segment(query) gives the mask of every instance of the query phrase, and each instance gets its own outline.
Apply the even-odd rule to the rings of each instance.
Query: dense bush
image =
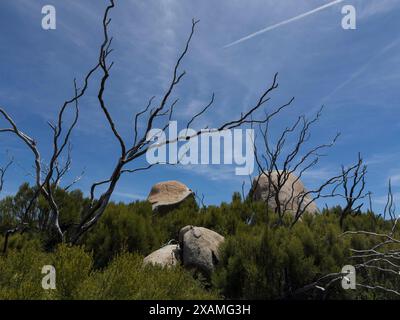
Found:
[[[167,269],[150,266],[143,267],[143,256],[124,253],[118,256],[103,270],[94,270],[92,256],[79,246],[69,247],[61,244],[53,253],[46,253],[32,245],[28,244],[23,250],[10,250],[6,257],[0,257],[0,300],[9,299],[152,299],[218,299],[218,295],[214,292],[204,289],[202,284],[194,279],[189,273],[180,267]],[[44,265],[53,265],[56,270],[56,290],[43,290],[41,284],[43,275],[41,271]]]
[[[301,221],[291,228],[287,225],[277,226],[273,223],[273,214],[269,214],[269,223],[244,227],[234,235],[227,238],[221,249],[222,261],[213,276],[213,283],[215,287],[219,288],[222,295],[227,298],[246,299],[316,299],[324,298],[339,299],[395,298],[395,295],[380,291],[369,291],[361,289],[345,291],[341,288],[340,281],[336,281],[329,291],[325,292],[318,289],[303,291],[301,289],[327,274],[339,272],[344,265],[356,263],[351,258],[350,247],[358,250],[370,248],[377,243],[377,239],[364,235],[350,236],[342,236],[343,231],[339,227],[339,217],[337,208],[333,208],[314,217],[306,214]],[[352,217],[348,217],[344,226],[345,230],[363,230],[381,233],[387,233],[391,226],[388,222],[369,213]],[[360,270],[357,274],[357,283],[378,283],[387,287],[397,288],[400,284],[398,277],[390,277],[368,270]]]
[[[93,273],[80,287],[76,297],[80,299],[146,299],[144,300],[161,299],[217,299],[218,295],[211,291],[207,291],[203,288],[201,283],[197,281],[186,271],[182,267],[170,268],[164,268],[153,266],[143,266],[143,256],[124,253],[114,259],[105,270]]]
[[[235,193],[230,203],[200,208],[193,199],[188,199],[177,208],[166,214],[153,213],[148,202],[110,204],[104,215],[93,229],[89,231],[79,244],[71,247],[52,243],[47,236],[28,230],[22,234],[17,233],[10,237],[7,256],[0,256],[0,298],[38,299],[211,299],[222,297],[229,299],[318,299],[322,298],[341,299],[370,299],[393,298],[397,296],[386,292],[366,290],[343,290],[338,281],[326,293],[316,289],[301,291],[303,287],[327,274],[339,272],[344,265],[353,263],[350,248],[363,249],[372,247],[377,240],[365,235],[341,236],[342,232],[348,230],[367,230],[385,234],[392,228],[390,223],[370,212],[347,217],[341,230],[339,226],[340,207],[331,208],[315,216],[306,215],[291,229],[289,216],[283,224],[277,224],[277,218],[274,213],[268,211],[265,204],[243,200]],[[221,260],[211,279],[207,281],[195,278],[180,267],[168,269],[142,266],[143,257],[173,239],[177,240],[179,230],[186,225],[204,226],[225,236],[226,240],[220,249]],[[0,202],[0,229],[4,231],[22,218],[18,213],[24,208],[32,190],[25,184],[15,197],[7,197]],[[79,191],[57,193],[63,203],[61,220],[64,225],[73,224],[79,216],[82,207],[88,202]],[[366,281],[399,288],[400,282],[397,276],[388,277],[370,270],[363,270],[357,273],[357,282]],[[41,267],[48,264],[55,265],[57,272],[57,290],[43,290],[40,285],[42,277]],[[48,215],[48,208],[39,201],[28,217],[28,223],[33,226],[40,225]],[[5,241],[0,235],[0,245]]]
[[[9,299],[46,299],[51,298],[52,292],[43,290],[41,286],[42,277],[41,270],[44,265],[47,265],[51,262],[46,253],[40,250],[35,245],[31,245],[28,241],[22,250],[10,250],[7,256],[0,257],[0,300]]]
[[[221,291],[223,295],[230,298],[263,299],[289,298],[298,289],[313,282],[317,276],[340,271],[341,266],[346,265],[346,257],[349,250],[348,239],[337,238],[340,233],[337,223],[325,222],[326,218],[317,217],[310,223],[298,223],[292,230],[285,226],[273,227],[268,225],[244,228],[236,235],[227,239],[222,248],[222,262],[214,276],[214,283]]]
[[[163,241],[162,236],[152,222],[152,215],[151,206],[146,202],[137,202],[129,205],[111,203],[107,208],[105,213],[99,222],[87,235],[83,241],[88,250],[93,251],[96,267],[103,267],[117,254],[123,250],[131,252],[136,252],[145,255],[160,247]]]

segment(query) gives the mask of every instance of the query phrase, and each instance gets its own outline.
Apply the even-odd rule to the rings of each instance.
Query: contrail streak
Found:
[[[336,0],[331,2],[312,10],[289,19],[265,28],[249,35],[231,43],[224,46],[223,48],[227,48],[235,45],[250,39],[256,36],[261,34],[272,30],[281,26],[298,20],[315,13],[344,1],[345,0]]]
[[[400,43],[400,37],[399,37],[387,45],[375,54],[364,64],[357,70],[352,74],[346,80],[340,84],[330,93],[321,100],[322,104],[326,102],[328,100],[335,94],[350,83],[355,79],[359,77],[362,73],[364,73],[373,62],[382,55],[386,53],[396,46]]]

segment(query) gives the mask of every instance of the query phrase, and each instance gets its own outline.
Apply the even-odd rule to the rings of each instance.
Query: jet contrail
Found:
[[[350,83],[355,79],[359,77],[366,70],[367,70],[370,65],[378,58],[389,51],[400,43],[400,37],[399,37],[387,45],[375,54],[364,64],[357,70],[348,77],[345,81],[340,84],[331,92],[321,100],[321,104],[323,104],[328,100],[335,94]]]
[[[224,46],[223,48],[227,48],[235,45],[252,38],[256,36],[274,29],[281,26],[292,22],[298,20],[327,8],[342,2],[345,0],[336,0],[331,2],[312,10],[289,19],[265,28],[249,35],[231,43]]]

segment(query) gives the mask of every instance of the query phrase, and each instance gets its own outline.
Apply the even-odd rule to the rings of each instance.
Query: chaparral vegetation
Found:
[[[301,115],[274,140],[270,131],[271,123],[293,105],[294,97],[277,107],[270,106],[271,95],[278,89],[278,74],[274,75],[255,101],[242,108],[242,113],[227,119],[214,129],[188,130],[194,122],[213,107],[215,95],[195,114],[185,121],[180,136],[162,136],[157,145],[161,151],[179,141],[195,142],[211,133],[235,132],[238,128],[257,129],[257,135],[246,140],[246,156],[251,151],[251,164],[235,152],[233,156],[236,163],[255,170],[248,192],[234,193],[230,202],[207,206],[189,187],[175,181],[157,184],[146,201],[115,203],[113,196],[122,176],[135,174],[166,162],[163,156],[142,167],[144,160],[152,151],[152,142],[160,129],[167,130],[174,121],[179,99],[175,97],[175,90],[187,73],[182,70],[182,63],[188,52],[198,21],[193,20],[187,41],[173,66],[171,80],[161,98],[151,97],[143,109],[134,115],[131,139],[125,139],[110,111],[114,108],[105,96],[113,64],[109,59],[113,51],[109,27],[111,22],[110,14],[116,3],[110,0],[102,21],[103,38],[97,60],[80,83],[75,79],[73,96],[60,105],[55,122],[50,121],[51,143],[46,150],[22,129],[5,106],[0,105],[0,137],[12,136],[15,142],[26,148],[33,158],[33,183],[23,183],[14,195],[0,195],[0,299],[397,299],[400,295],[400,237],[390,183],[387,203],[383,213],[374,211],[365,204],[371,195],[366,189],[366,166],[360,154],[354,165],[339,167],[338,172],[311,189],[306,189],[300,180],[308,171],[317,166],[325,151],[334,145],[339,135],[334,136],[330,142],[312,145],[312,128],[319,120],[322,109],[311,119]],[[114,166],[102,180],[91,182],[87,191],[76,188],[79,178],[68,184],[63,184],[72,164],[71,137],[80,119],[80,100],[87,92],[89,84],[95,88],[98,109],[106,122],[106,128],[119,149],[113,156]],[[53,266],[56,273],[55,288],[42,288],[43,266]],[[356,272],[355,288],[346,290],[342,284],[348,280],[342,270],[350,264]],[[13,159],[0,167],[0,193],[9,180],[8,169],[16,163]],[[337,205],[318,209],[316,202],[325,198],[337,199]]]

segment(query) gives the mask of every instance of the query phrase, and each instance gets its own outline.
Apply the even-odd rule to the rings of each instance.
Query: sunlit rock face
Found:
[[[179,232],[179,243],[175,244],[167,245],[151,253],[151,254],[144,258],[143,265],[159,265],[165,267],[173,267],[179,264],[183,265],[187,269],[202,273],[205,277],[210,277],[220,260],[220,256],[219,251],[220,245],[224,242],[225,238],[216,232],[206,228],[189,225],[182,228]]]
[[[166,181],[155,184],[152,188],[149,194],[147,199],[152,205],[153,211],[166,212],[176,207],[186,199],[194,195],[191,189],[190,189],[184,184],[178,181]]]
[[[280,189],[278,196],[278,201],[276,201],[276,194],[274,186],[278,186],[278,182],[279,178],[278,171],[272,171],[269,178],[267,174],[262,174],[254,179],[252,184],[251,195],[255,201],[266,201],[271,209],[275,210],[278,206],[277,202],[279,202],[282,212],[285,211],[293,214],[297,212],[299,205],[301,210],[306,207],[306,211],[310,213],[315,213],[319,212],[318,208],[315,203],[308,194],[303,200],[303,196],[307,191],[300,179],[295,175],[289,172],[285,178],[282,177],[283,173],[279,171],[281,178],[280,182],[285,181]]]
[[[178,265],[180,262],[180,250],[178,245],[167,245],[153,252],[149,255],[145,257],[143,261],[145,265],[147,264],[158,265],[164,267],[170,267]]]
[[[185,267],[191,269],[195,269],[202,272],[207,276],[210,276],[213,271],[220,260],[219,249],[225,238],[216,232],[206,228],[191,226],[186,226],[181,229],[179,235],[179,241],[182,253],[182,259]]]

